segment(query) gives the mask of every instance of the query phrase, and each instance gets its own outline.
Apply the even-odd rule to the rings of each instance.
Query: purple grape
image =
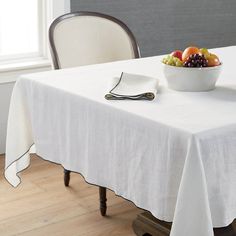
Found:
[[[192,54],[188,57],[187,61],[184,62],[184,67],[206,67],[208,66],[208,62],[206,58],[205,59],[204,55],[196,54]]]

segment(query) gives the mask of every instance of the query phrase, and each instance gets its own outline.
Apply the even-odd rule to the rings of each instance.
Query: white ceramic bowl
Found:
[[[168,85],[169,88],[174,90],[190,92],[196,92],[207,91],[215,89],[215,85],[219,77],[222,68],[222,64],[218,66],[213,67],[197,68],[179,67],[167,65],[163,63],[164,74],[166,78]]]

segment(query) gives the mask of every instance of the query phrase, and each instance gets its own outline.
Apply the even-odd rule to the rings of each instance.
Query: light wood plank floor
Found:
[[[21,174],[22,184],[16,188],[14,188],[8,184],[2,174],[0,178],[0,236],[11,236],[15,235],[26,236],[77,236],[81,235],[92,236],[114,236],[118,235],[129,236],[134,236],[131,225],[136,216],[141,210],[137,209],[133,204],[117,196],[112,192],[108,190],[108,217],[100,217],[98,197],[98,188],[87,184],[79,174],[72,174],[69,188],[64,187],[63,178],[63,170],[61,166],[47,162],[34,155],[31,160],[31,166]],[[4,157],[0,155],[0,166],[2,173],[4,168]]]

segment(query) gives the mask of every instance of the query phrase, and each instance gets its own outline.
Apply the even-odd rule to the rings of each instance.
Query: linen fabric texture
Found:
[[[17,174],[30,164],[29,148],[34,142],[36,149],[36,153],[45,159],[60,164],[65,168],[82,174],[88,182],[112,189],[115,193],[133,201],[136,205],[149,211],[157,218],[167,221],[173,221],[171,236],[213,236],[212,227],[221,227],[230,224],[236,216],[236,108],[236,74],[233,62],[229,57],[236,51],[236,47],[211,50],[220,57],[224,64],[224,68],[215,91],[196,93],[186,93],[168,90],[161,68],[160,57],[154,57],[74,68],[22,76],[15,85],[12,96],[8,121],[6,163],[5,177],[15,187],[21,182]],[[157,99],[151,102],[141,101],[107,101],[104,97],[108,85],[113,77],[118,77],[123,70],[129,73],[140,74],[160,79],[160,86]]]

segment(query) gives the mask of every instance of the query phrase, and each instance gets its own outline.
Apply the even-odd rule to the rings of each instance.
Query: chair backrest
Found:
[[[125,60],[141,57],[137,43],[133,34],[127,26],[122,22],[114,17],[99,13],[93,12],[76,12],[63,15],[54,20],[49,29],[49,37],[51,53],[55,70],[57,69],[86,65],[109,62],[120,60]]]

